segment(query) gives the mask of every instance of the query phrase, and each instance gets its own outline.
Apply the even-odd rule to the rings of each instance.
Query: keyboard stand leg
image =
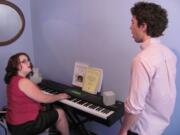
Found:
[[[86,129],[83,123],[85,123],[81,121],[78,116],[74,113],[73,112],[70,107],[69,109],[67,106],[64,106],[63,108],[66,113],[67,116],[69,121],[71,122],[72,126],[72,128],[77,129],[78,129],[79,133],[80,131],[82,135],[92,135],[92,133],[87,130]],[[71,126],[70,127],[71,129]]]

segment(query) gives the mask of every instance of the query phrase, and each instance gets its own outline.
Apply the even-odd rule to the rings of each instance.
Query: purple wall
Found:
[[[7,64],[7,62],[10,56],[18,52],[23,52],[21,51],[28,53],[33,61],[34,61],[34,55],[33,51],[32,36],[31,19],[30,5],[29,0],[23,1],[25,0],[11,0],[11,2],[12,2],[18,6],[22,11],[24,13],[25,19],[25,29],[23,33],[19,39],[13,43],[7,46],[0,46],[0,81],[0,107],[6,105],[6,87],[3,80],[5,72],[5,68]]]
[[[34,49],[36,65],[40,68],[40,70],[46,79],[47,78],[68,84],[71,84],[73,71],[74,62],[78,61],[90,64],[92,66],[103,68],[104,72],[103,85],[103,90],[113,90],[117,95],[117,99],[124,100],[128,91],[128,87],[130,64],[132,57],[136,54],[139,49],[138,45],[132,40],[130,30],[129,31],[131,15],[129,10],[136,0],[126,1],[115,0],[111,1],[107,0],[75,0],[52,0],[54,1],[44,0],[37,0],[31,2],[33,36],[34,42]],[[179,58],[180,48],[179,46],[180,42],[180,38],[177,37],[180,29],[180,26],[177,20],[180,20],[178,13],[180,9],[179,5],[180,5],[179,1],[175,0],[170,1],[164,0],[154,0],[154,2],[158,2],[168,10],[169,16],[169,26],[163,39],[163,42],[173,49]],[[118,134],[117,133],[120,124],[118,122],[110,128],[99,124],[88,124],[88,128],[93,130],[100,135]],[[172,123],[165,133],[165,135],[173,134],[174,135],[180,134],[180,129],[176,126],[180,124],[180,120],[177,116],[180,110],[176,105]],[[179,99],[180,101],[179,88],[177,84],[177,103]],[[179,81],[179,73],[176,80]],[[38,54],[41,50],[41,55]],[[178,74],[180,69],[178,68]],[[103,130],[97,130],[101,128]]]

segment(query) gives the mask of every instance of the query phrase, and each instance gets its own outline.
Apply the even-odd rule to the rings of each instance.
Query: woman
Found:
[[[55,95],[51,95],[45,94],[40,90],[38,86],[33,83],[28,77],[32,74],[32,70],[33,66],[28,55],[25,53],[18,53],[12,56],[11,56],[8,62],[8,64],[6,68],[6,73],[4,78],[5,82],[7,85],[7,99],[8,105],[7,116],[6,120],[7,120],[8,127],[12,135],[35,135],[42,132],[47,128],[55,124],[59,132],[63,135],[69,135],[69,131],[68,124],[64,111],[60,108],[48,111],[42,111],[41,108],[42,108],[40,103],[51,103],[60,100],[65,99],[70,97],[67,94],[63,93]]]

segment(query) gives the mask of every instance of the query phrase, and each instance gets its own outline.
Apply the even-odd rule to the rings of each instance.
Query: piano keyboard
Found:
[[[93,115],[101,118],[106,120],[108,117],[114,113],[114,111],[104,108],[104,107],[92,104],[86,101],[80,100],[82,99],[74,98],[73,97],[69,99],[65,99],[58,101],[60,102],[67,105],[80,110]],[[47,94],[58,94],[58,92],[54,92],[54,90],[48,89],[42,89],[44,90],[43,92]]]

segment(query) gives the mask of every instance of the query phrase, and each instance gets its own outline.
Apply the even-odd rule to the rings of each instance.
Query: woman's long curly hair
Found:
[[[22,52],[19,52],[21,53],[18,53],[14,55],[9,58],[8,63],[5,69],[6,73],[4,77],[4,80],[6,84],[9,84],[10,81],[13,76],[17,75],[18,69],[18,67],[20,63],[19,57],[22,55],[25,55],[28,59],[30,62],[30,58],[26,53]],[[32,72],[31,72],[25,77],[28,77],[34,73]],[[32,70],[33,66],[31,62],[30,63],[31,68]]]

